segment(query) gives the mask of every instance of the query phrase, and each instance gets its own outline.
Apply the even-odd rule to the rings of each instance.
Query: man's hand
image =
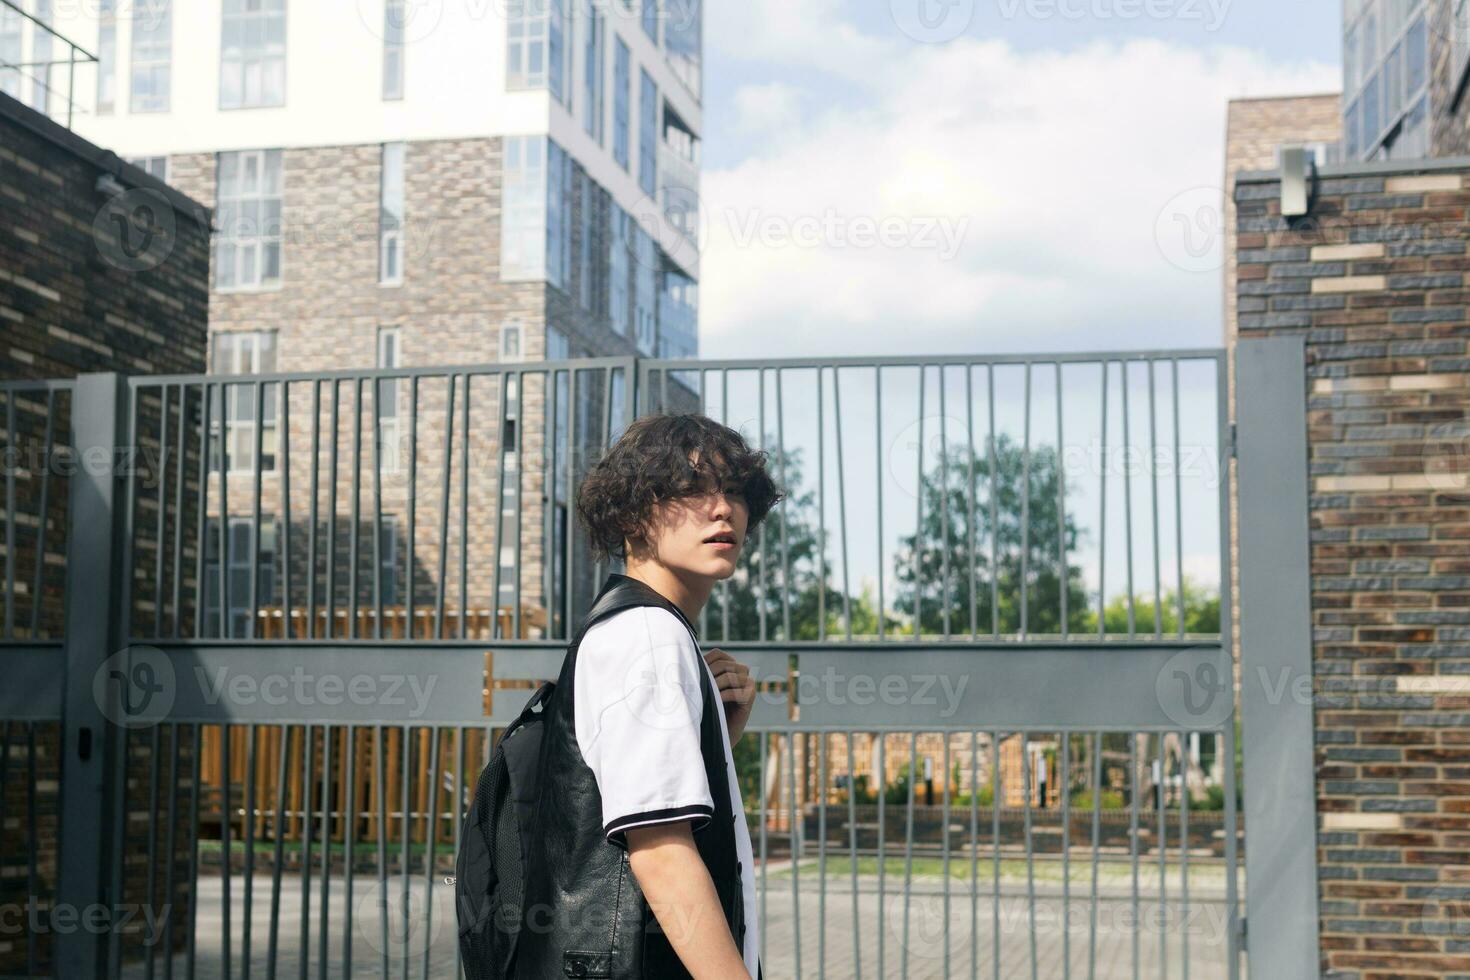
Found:
[[[730,654],[718,648],[713,648],[703,654],[714,676],[724,709],[732,748],[738,742],[749,719],[753,707],[756,690],[756,681],[751,675],[748,667],[734,660]]]

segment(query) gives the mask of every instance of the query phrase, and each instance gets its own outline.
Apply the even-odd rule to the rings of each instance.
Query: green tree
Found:
[[[1185,577],[1183,588],[1185,632],[1192,634],[1217,634],[1220,630],[1220,599],[1218,591],[1207,589]],[[1129,631],[1127,595],[1119,595],[1110,600],[1104,610],[1104,623],[1106,632],[1111,635],[1126,635]],[[1152,634],[1155,628],[1155,603],[1150,595],[1135,595],[1133,605],[1133,621],[1135,631],[1141,634]],[[1158,614],[1162,631],[1165,635],[1177,633],[1180,590],[1165,590]]]

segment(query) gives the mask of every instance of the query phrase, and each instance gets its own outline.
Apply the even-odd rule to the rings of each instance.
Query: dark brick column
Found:
[[[1304,333],[1307,347],[1315,745],[1323,974],[1332,977],[1437,977],[1470,974],[1470,521],[1470,320],[1466,287],[1470,159],[1333,167],[1320,173],[1309,217],[1282,219],[1276,174],[1241,174],[1237,183],[1240,334],[1286,333]]]

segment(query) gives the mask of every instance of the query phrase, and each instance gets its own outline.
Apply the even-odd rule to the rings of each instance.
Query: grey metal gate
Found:
[[[701,636],[751,664],[763,687],[741,755],[747,814],[757,839],[767,976],[1240,976],[1243,945],[1230,559],[1229,427],[1221,350],[1054,356],[678,361],[623,358],[263,376],[82,377],[73,382],[7,385],[6,580],[2,765],[28,778],[3,778],[0,905],[27,911],[0,941],[0,974],[79,976],[458,976],[449,876],[463,808],[494,734],[557,667],[565,637],[604,576],[576,535],[573,500],[583,472],[637,413],[700,410],[746,432],[790,492],[701,615]],[[1313,827],[1298,801],[1260,817],[1266,826]],[[1288,886],[1276,903],[1283,916],[1301,903]],[[1271,951],[1255,948],[1251,962],[1270,977]]]

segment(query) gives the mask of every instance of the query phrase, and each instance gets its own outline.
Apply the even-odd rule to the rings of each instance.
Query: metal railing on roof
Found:
[[[33,85],[40,86],[47,94],[45,114],[50,116],[49,108],[51,95],[56,92],[49,80],[52,67],[67,65],[67,88],[63,99],[66,105],[66,125],[69,130],[72,126],[75,110],[79,107],[74,98],[76,69],[78,64],[99,63],[99,58],[11,0],[0,0],[0,17],[5,10],[11,11],[33,24],[35,29],[67,47],[68,54],[66,58],[13,62],[0,59],[0,77],[9,72],[30,79]],[[31,73],[30,69],[41,70],[41,77]]]

